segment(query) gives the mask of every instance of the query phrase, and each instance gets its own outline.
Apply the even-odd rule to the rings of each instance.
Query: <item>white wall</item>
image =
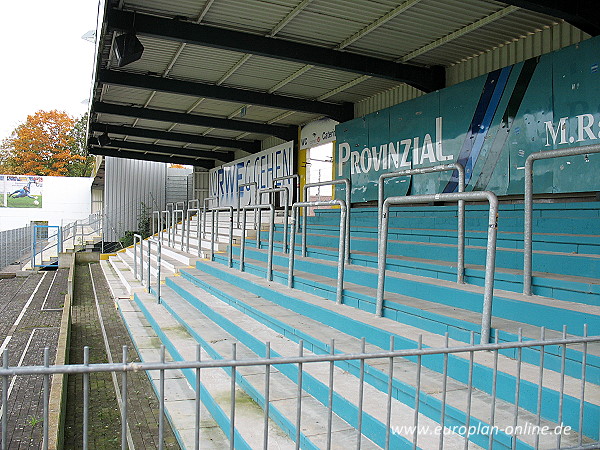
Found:
[[[0,207],[0,231],[22,227],[27,225],[32,221],[48,221],[48,225],[59,225],[69,223],[79,219],[87,218],[91,211],[91,188],[92,178],[74,177],[43,177],[43,199],[41,208],[14,208]]]

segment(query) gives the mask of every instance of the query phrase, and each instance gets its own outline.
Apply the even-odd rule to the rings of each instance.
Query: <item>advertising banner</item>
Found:
[[[562,50],[494,71],[488,74],[336,126],[337,143],[335,152],[336,176],[350,178],[352,186],[352,202],[376,201],[378,178],[383,173],[457,162],[465,166],[467,190],[490,190],[499,195],[524,194],[524,162],[531,153],[600,143],[600,38],[594,38]],[[534,188],[537,193],[600,191],[600,154],[539,161],[534,166]],[[386,184],[386,195],[414,195],[457,191],[457,173],[440,172],[401,178],[391,178]]]
[[[43,178],[39,176],[7,175],[2,175],[0,178],[0,207],[17,208],[42,208],[43,195]]]
[[[209,196],[218,199],[219,206],[237,206],[237,197],[239,192],[241,206],[252,203],[255,195],[255,186],[251,185],[244,186],[240,189],[240,185],[256,182],[259,190],[272,187],[273,178],[286,177],[294,174],[293,140],[223,165],[214,169],[210,170]],[[287,178],[277,183],[280,186],[289,187],[291,195],[293,192],[294,183],[292,179]]]

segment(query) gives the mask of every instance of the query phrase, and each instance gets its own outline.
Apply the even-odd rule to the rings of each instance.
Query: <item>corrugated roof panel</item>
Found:
[[[107,87],[102,99],[102,100],[107,102],[137,105],[143,105],[148,98],[151,91],[144,89],[132,88],[112,85]]]
[[[371,32],[349,46],[348,50],[393,59],[397,59],[407,54],[493,13],[500,8],[490,4],[482,6],[480,1],[467,0],[463,2],[446,1],[444,6],[440,7],[439,2],[431,0],[423,0],[415,6]]]
[[[128,0],[124,2],[123,9],[132,9],[143,12],[147,12],[168,17],[180,16],[190,18],[197,18],[204,7],[208,2],[207,0],[178,0],[174,2],[173,1],[157,0]]]
[[[280,89],[277,92],[288,95],[303,96],[307,94],[312,98],[317,98],[343,85],[356,79],[359,75],[351,73],[338,71],[333,69],[317,68],[313,68]]]
[[[348,0],[329,1],[325,0],[315,0],[309,4],[303,13],[297,16],[278,34],[279,38],[294,40],[332,48],[384,15],[395,7],[399,3],[394,1]]]
[[[205,17],[206,24],[213,24],[227,28],[253,32],[257,34],[266,35],[289,13],[300,3],[296,0],[219,0],[214,2]]]
[[[107,114],[101,113],[103,114],[99,114],[101,123],[105,123],[119,125],[131,125],[135,122],[135,118],[119,116],[115,115]]]
[[[171,71],[170,76],[181,79],[196,80],[206,82],[215,83],[243,57],[243,53],[198,46],[196,45],[186,45]]]

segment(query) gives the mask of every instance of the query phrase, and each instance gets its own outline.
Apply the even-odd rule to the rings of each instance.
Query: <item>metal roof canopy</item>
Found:
[[[253,153],[260,150],[262,140],[269,136],[296,141],[299,126],[322,117],[329,117],[342,122],[354,118],[353,104],[406,83],[425,92],[443,88],[445,67],[564,20],[592,35],[600,35],[600,12],[592,0],[506,0],[502,2],[491,0],[383,0],[376,2],[368,0],[208,0],[193,2],[169,0],[107,0],[101,28],[98,33],[97,54],[88,138],[89,153],[120,157],[189,164],[206,168],[214,167],[215,161],[231,161],[235,149]],[[121,68],[117,67],[114,54],[114,38],[124,32],[135,32],[145,48],[141,58]],[[100,147],[96,137],[104,132],[110,136],[110,143]],[[475,53],[472,46],[474,40],[485,42]],[[511,25],[494,28],[494,23],[508,20]]]

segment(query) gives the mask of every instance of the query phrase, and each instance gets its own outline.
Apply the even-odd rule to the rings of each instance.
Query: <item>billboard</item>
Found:
[[[209,196],[218,199],[219,206],[237,206],[237,196],[239,191],[241,206],[246,205],[254,201],[255,190],[254,186],[246,186],[239,189],[240,185],[255,182],[259,190],[272,187],[273,178],[286,177],[294,174],[293,140],[285,143],[220,166],[210,170]],[[279,186],[288,187],[292,194],[294,185],[292,180],[288,178],[279,182]]]
[[[600,38],[594,38],[562,50],[494,71],[488,74],[336,126],[337,143],[334,157],[336,177],[351,179],[353,202],[376,201],[378,178],[383,173],[457,162],[465,166],[467,190],[490,190],[499,195],[524,194],[524,162],[530,153],[600,143]],[[600,154],[540,161],[534,165],[535,193],[600,191]],[[428,194],[456,191],[458,175],[449,171],[431,174],[391,179],[386,184],[386,195]]]
[[[17,208],[42,208],[43,202],[43,178],[39,176],[13,175],[0,175],[0,207]]]

